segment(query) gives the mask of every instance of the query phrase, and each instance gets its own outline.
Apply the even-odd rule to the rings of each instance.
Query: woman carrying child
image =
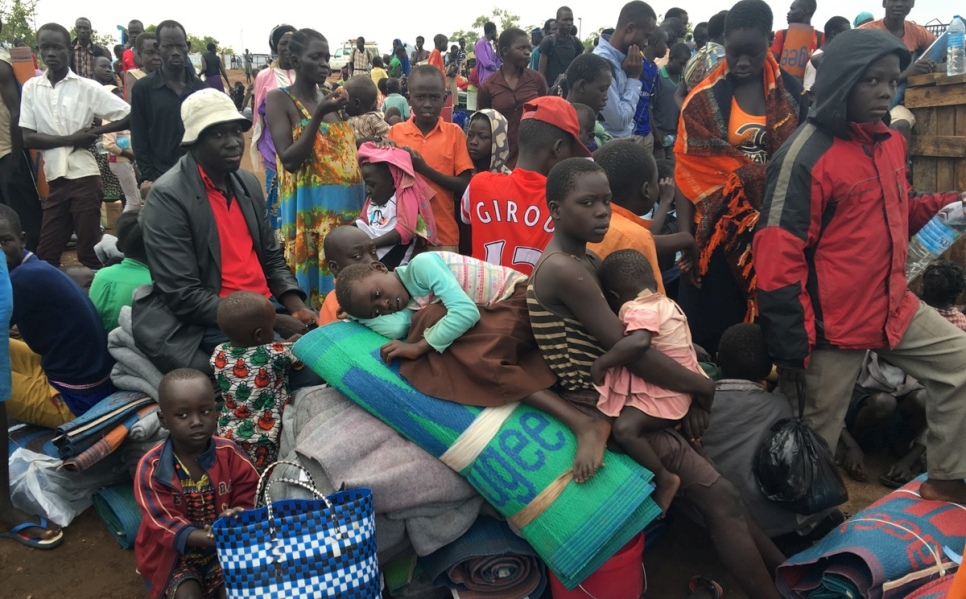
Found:
[[[313,29],[301,29],[291,36],[288,48],[291,62],[297,76],[294,84],[269,92],[267,100],[266,117],[278,157],[279,196],[282,240],[286,262],[294,271],[300,286],[309,297],[308,306],[318,309],[324,296],[334,288],[333,278],[324,263],[323,238],[333,227],[354,223],[363,204],[364,194],[357,158],[355,139],[351,126],[342,120],[338,113],[349,103],[343,89],[326,96],[319,90],[330,74],[328,42],[323,35]]]
[[[343,311],[372,329],[394,340],[382,347],[381,354],[386,363],[401,357],[400,374],[418,390],[431,396],[468,405],[491,407],[522,401],[560,419],[578,437],[573,476],[578,483],[588,479],[600,465],[610,427],[606,422],[584,415],[548,389],[557,381],[537,348],[526,310],[526,276],[512,269],[449,252],[428,252],[415,256],[408,264],[390,273],[382,263],[348,266],[340,271],[336,292]]]
[[[381,148],[367,141],[358,149],[359,161],[366,192],[366,200],[356,225],[372,238],[377,249],[378,259],[390,269],[407,264],[418,245],[438,245],[435,222],[429,200],[435,193],[424,180],[416,175],[410,153],[398,148]]]

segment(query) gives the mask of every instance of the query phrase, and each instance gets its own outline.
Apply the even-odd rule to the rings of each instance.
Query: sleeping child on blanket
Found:
[[[401,358],[400,372],[417,390],[431,396],[468,405],[491,407],[522,401],[555,417],[571,429],[578,439],[572,475],[578,483],[589,479],[600,466],[610,427],[606,422],[587,416],[549,390],[557,380],[543,359],[532,334],[526,304],[526,276],[514,270],[448,252],[427,252],[413,257],[409,264],[391,272],[381,263],[348,266],[340,271],[336,287],[337,300],[345,312],[376,332],[393,339],[380,350],[385,362]]]

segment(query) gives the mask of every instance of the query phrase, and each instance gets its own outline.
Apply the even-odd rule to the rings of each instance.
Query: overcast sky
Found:
[[[553,16],[561,0],[530,0],[526,2],[450,1],[408,2],[396,0],[351,0],[347,2],[280,2],[252,0],[218,2],[171,0],[153,3],[119,2],[104,0],[82,3],[72,0],[40,0],[36,11],[36,25],[54,21],[70,27],[77,16],[89,17],[98,33],[117,32],[116,25],[126,25],[131,18],[140,19],[147,25],[169,19],[180,21],[192,35],[210,35],[239,52],[246,47],[256,53],[268,53],[268,33],[275,24],[287,23],[297,27],[311,27],[323,33],[331,43],[362,35],[377,42],[382,53],[388,53],[392,39],[398,37],[412,44],[418,34],[429,40],[437,33],[448,35],[457,30],[468,29],[477,16],[497,6],[509,8],[521,17],[521,27],[536,25]],[[579,0],[568,4],[573,10],[583,38],[600,28],[613,26],[622,5],[621,1],[594,2]],[[883,12],[880,0],[818,0],[818,9],[812,24],[819,28],[832,16],[840,15],[852,20],[860,11],[868,10],[880,19]],[[909,17],[922,25],[936,18],[947,23],[952,16],[950,3],[937,0],[920,0]],[[679,6],[688,10],[691,22],[706,21],[711,15],[727,6],[727,2],[704,0],[680,0]],[[768,0],[775,14],[775,29],[783,28],[790,1]],[[659,16],[674,4],[652,4]]]

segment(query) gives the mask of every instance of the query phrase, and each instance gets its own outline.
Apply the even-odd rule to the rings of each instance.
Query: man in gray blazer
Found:
[[[135,343],[162,372],[188,366],[211,372],[208,362],[212,349],[228,339],[218,328],[216,316],[220,299],[236,291],[259,292],[276,301],[280,312],[274,329],[284,338],[306,331],[317,316],[304,305],[305,296],[285,262],[283,254],[268,221],[261,186],[253,174],[238,169],[245,149],[244,133],[252,124],[239,114],[228,95],[208,88],[191,94],[182,104],[181,115],[186,130],[182,142],[190,151],[170,170],[155,182],[140,217],[153,287],[137,290],[132,314]]]

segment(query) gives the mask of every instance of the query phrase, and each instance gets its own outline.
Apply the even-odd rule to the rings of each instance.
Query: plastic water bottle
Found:
[[[957,201],[945,207],[924,226],[913,238],[909,244],[906,269],[907,280],[911,281],[921,274],[927,266],[940,256],[966,231],[966,218],[964,214],[962,201]]]
[[[959,15],[956,15],[947,30],[947,76],[960,75],[966,73],[966,48],[964,48],[964,35],[966,35],[966,26]]]

